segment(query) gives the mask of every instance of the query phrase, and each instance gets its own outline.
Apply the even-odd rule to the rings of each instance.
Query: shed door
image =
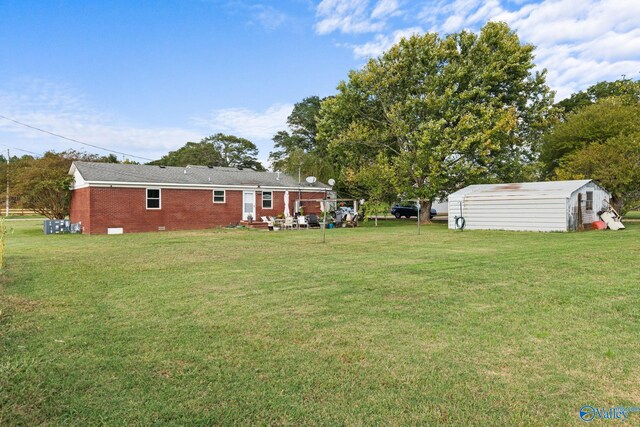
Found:
[[[247,220],[249,214],[255,219],[256,218],[255,205],[255,191],[243,191],[243,210],[242,219]]]

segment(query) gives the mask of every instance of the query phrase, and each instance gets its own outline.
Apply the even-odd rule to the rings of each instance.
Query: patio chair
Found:
[[[298,219],[298,228],[300,228],[305,227],[307,230],[309,227],[305,216],[299,216]]]
[[[296,225],[294,222],[294,218],[290,216],[288,216],[285,218],[284,225],[284,229],[286,230],[287,228],[292,229],[294,229]]]
[[[345,223],[344,221],[346,227],[356,227],[357,225],[357,215],[355,215],[347,214],[345,221]]]
[[[270,220],[269,219],[269,218],[265,216],[261,216],[261,221],[267,224],[268,229],[269,231],[273,231],[274,229],[274,222]]]
[[[307,221],[309,228],[321,228],[321,227],[318,216],[315,214],[311,214],[307,216]]]
[[[284,229],[285,218],[280,218],[272,216],[269,216],[270,221],[272,221],[275,227],[278,227],[278,229]]]

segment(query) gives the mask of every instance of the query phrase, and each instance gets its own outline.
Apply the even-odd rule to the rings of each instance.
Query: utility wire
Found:
[[[147,158],[113,150],[92,144],[84,142],[71,138],[49,131],[27,124],[0,114],[0,118],[1,118],[28,128],[41,132],[63,139],[76,143],[83,145],[88,146],[116,154],[151,161],[155,160],[153,159]]]
[[[16,150],[30,154],[32,154],[41,157],[42,155],[42,154],[26,150],[10,146],[9,146],[5,144],[0,144],[1,145],[4,147],[11,149]]]

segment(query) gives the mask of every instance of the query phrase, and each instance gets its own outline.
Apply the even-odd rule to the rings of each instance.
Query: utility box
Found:
[[[54,234],[69,233],[71,224],[70,225],[70,220],[44,220],[44,231],[45,235]]]

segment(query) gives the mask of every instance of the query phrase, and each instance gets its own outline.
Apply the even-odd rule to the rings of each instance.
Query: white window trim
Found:
[[[587,190],[585,196],[585,210],[588,212],[593,212],[594,208],[594,191],[590,190]],[[588,198],[590,192],[591,194],[591,199]]]
[[[146,195],[145,201],[145,205],[147,210],[158,210],[162,209],[162,189],[160,188],[155,188],[149,187],[145,189],[145,197]],[[159,207],[157,208],[152,208],[148,207],[148,203],[149,199],[148,192],[150,190],[158,190],[159,194],[158,200],[159,202]],[[153,201],[156,198],[152,198]]]
[[[263,191],[262,194],[262,209],[273,209],[273,191]],[[272,206],[266,207],[265,208],[265,204],[264,195],[266,193],[270,193],[271,195],[271,199],[269,199],[270,205]]]
[[[214,189],[212,192],[212,200],[214,204],[225,204],[226,202],[226,190],[222,190]],[[216,201],[215,198],[215,192],[218,191],[222,191],[223,195],[223,201]]]

